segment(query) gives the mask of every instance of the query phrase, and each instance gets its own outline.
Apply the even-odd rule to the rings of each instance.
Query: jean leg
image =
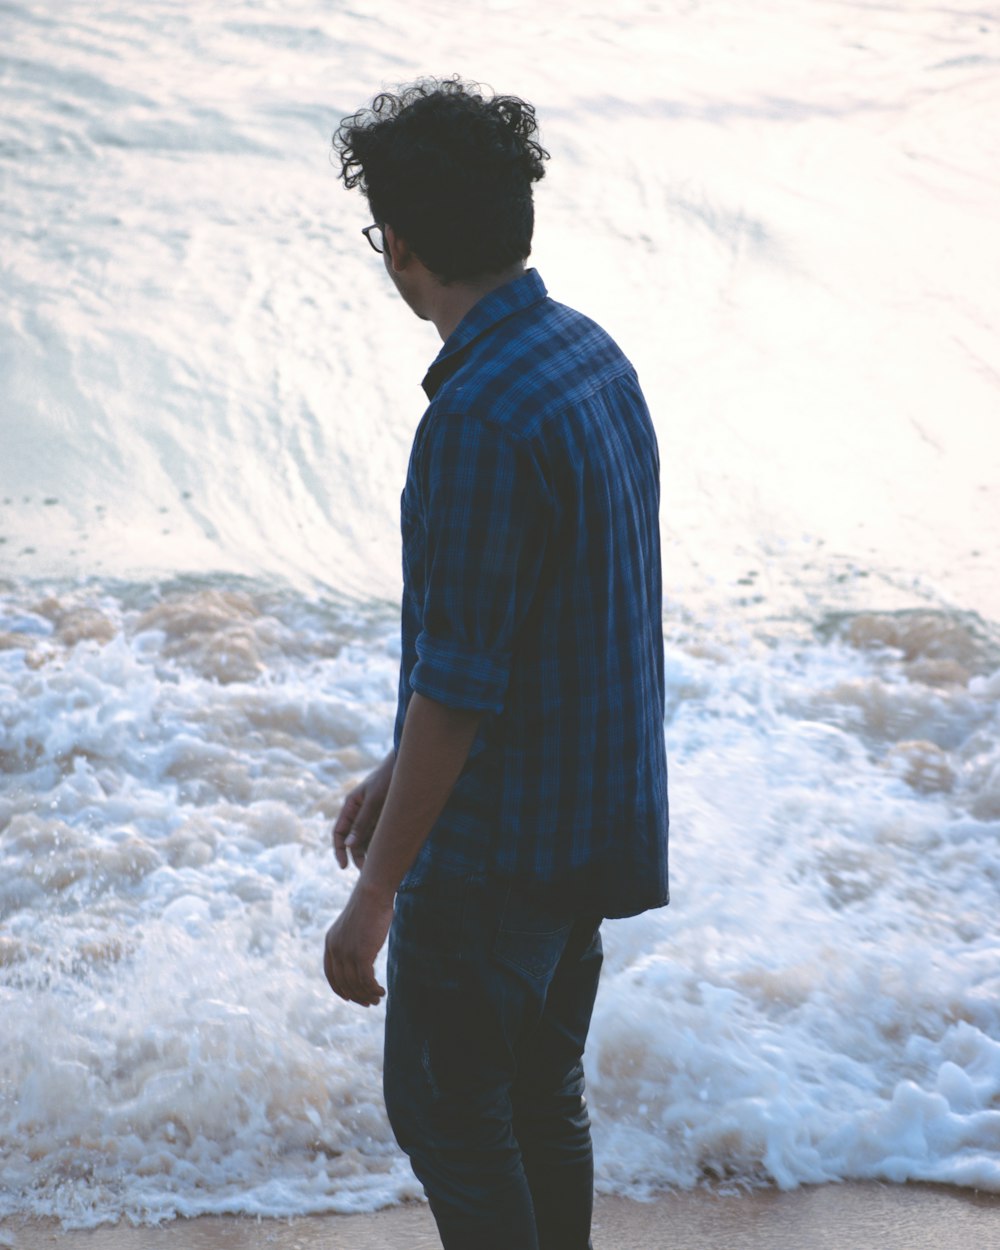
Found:
[[[550,985],[538,1024],[527,1033],[517,1055],[518,1070],[512,1093],[514,1128],[533,1201],[540,1250],[589,1250],[593,1195],[593,1163],[589,1116],[585,1100],[582,1057],[595,1001],[603,955],[598,918],[576,920]]]
[[[399,892],[390,936],[384,1074],[386,1108],[395,1134],[426,1192],[445,1250],[538,1250],[531,1195],[512,1128],[510,1094],[516,1063],[501,1016],[508,1000],[488,970],[488,947],[492,936],[490,891],[474,879],[460,879]]]

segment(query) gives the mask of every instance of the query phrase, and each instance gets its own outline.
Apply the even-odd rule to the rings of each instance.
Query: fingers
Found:
[[[372,837],[385,801],[394,762],[394,754],[390,753],[374,771],[349,793],[332,830],[332,844],[338,864],[342,869],[348,866],[348,848],[356,865],[360,868],[364,861],[366,848]]]
[[[364,804],[363,790],[359,788],[349,794],[339,815],[333,827],[332,836],[335,857],[340,868],[346,869],[348,865],[348,859],[346,845]]]
[[[324,971],[328,982],[333,990],[342,1000],[366,1007],[377,1005],[385,994],[385,990],[375,978],[373,967],[366,968],[362,965],[348,961],[342,961],[332,954],[328,946],[324,958]]]
[[[347,1000],[367,1008],[378,1005],[385,993],[384,989],[380,986],[371,974],[366,977],[362,977],[347,989]]]
[[[359,787],[348,794],[341,811],[333,827],[334,836],[345,835],[349,832],[355,820],[363,805],[364,799],[363,787]]]
[[[393,911],[392,900],[362,897],[356,889],[339,916],[327,931],[324,946],[324,971],[328,982],[335,993],[344,1000],[368,1007],[379,1003],[386,991],[375,978],[374,962],[386,939],[391,923]]]
[[[348,852],[358,870],[364,865],[368,845],[373,835],[381,807],[366,791],[364,787],[359,787],[345,799],[344,806],[333,828],[333,847],[338,865],[343,869],[348,866]]]

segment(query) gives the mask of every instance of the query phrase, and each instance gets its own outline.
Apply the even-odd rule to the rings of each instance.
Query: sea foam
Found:
[[[329,827],[347,787],[385,752],[394,706],[398,646],[395,616],[244,584],[8,590],[3,599],[0,701],[4,787],[0,800],[2,1061],[3,1210],[57,1214],[73,1224],[229,1210],[270,1214],[365,1209],[417,1193],[386,1122],[380,1094],[381,1013],[350,1007],[330,994],[321,973],[322,937],[354,880],[333,865]],[[667,616],[668,746],[672,771],[673,903],[668,909],[605,925],[606,963],[587,1056],[599,1187],[637,1195],[666,1186],[794,1184],[855,1177],[938,1180],[1000,1192],[1000,1029],[995,912],[1000,669],[989,629],[968,615],[928,612],[842,617],[728,636]],[[961,666],[935,669],[943,639]]]

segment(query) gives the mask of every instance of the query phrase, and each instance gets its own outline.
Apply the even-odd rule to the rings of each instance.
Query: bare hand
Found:
[[[393,913],[392,902],[374,897],[360,885],[354,891],[340,916],[328,930],[325,943],[324,970],[330,986],[339,997],[366,1007],[378,1004],[386,992],[374,976],[374,962],[387,936]]]
[[[359,870],[363,865],[368,847],[387,795],[395,761],[395,754],[391,752],[378,767],[348,795],[333,828],[332,835],[333,847],[338,865],[343,869],[348,866],[348,850]]]

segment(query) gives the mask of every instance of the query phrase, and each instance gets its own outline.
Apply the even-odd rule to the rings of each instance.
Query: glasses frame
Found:
[[[364,235],[372,249],[379,255],[384,255],[385,251],[384,242],[385,242],[383,228],[380,224],[374,223],[362,229],[362,234]],[[379,246],[374,240],[372,236],[372,231],[379,231],[381,236],[383,246]]]

